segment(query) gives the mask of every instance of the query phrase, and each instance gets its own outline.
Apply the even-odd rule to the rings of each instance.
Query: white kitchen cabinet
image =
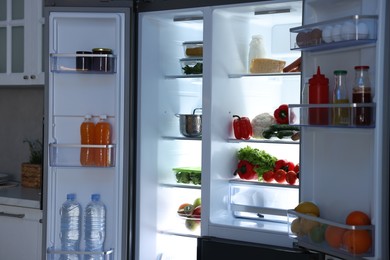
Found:
[[[42,40],[43,25],[44,21],[42,11],[42,0],[0,0],[0,85],[44,85],[44,80],[42,50]]]
[[[42,211],[38,209],[10,206],[0,205],[0,259],[8,260],[17,259],[25,259],[38,260],[42,259]]]

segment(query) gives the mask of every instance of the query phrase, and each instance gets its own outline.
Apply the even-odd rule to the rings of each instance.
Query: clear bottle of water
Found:
[[[100,252],[104,251],[105,232],[106,220],[106,209],[104,204],[100,200],[100,194],[91,194],[91,202],[86,206],[85,213],[85,251]],[[93,254],[89,255],[85,255],[85,259],[90,260],[90,259],[97,260],[103,259],[103,254]]]
[[[80,247],[81,235],[81,208],[80,204],[76,200],[76,195],[72,193],[67,195],[67,200],[63,204],[60,210],[60,214],[61,220],[60,230],[61,250],[64,251],[79,251]],[[62,254],[59,259],[62,260],[76,260],[80,259],[78,254]]]

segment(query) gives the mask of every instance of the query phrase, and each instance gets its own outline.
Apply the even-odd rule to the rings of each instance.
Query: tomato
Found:
[[[275,162],[274,171],[275,169],[275,171],[282,168],[286,165],[287,161],[282,159],[278,160]]]
[[[294,170],[295,166],[296,165],[292,162],[287,162],[284,168],[284,169],[286,172]]]
[[[286,179],[287,183],[291,184],[289,185],[293,185],[295,184],[297,179],[297,175],[295,171],[288,171],[286,175]]]
[[[284,183],[286,180],[286,171],[282,169],[278,169],[280,170],[275,171],[274,176],[275,181],[279,183]]]
[[[300,172],[300,167],[299,163],[297,164],[296,164],[293,170],[297,173]]]
[[[272,182],[274,179],[274,172],[270,170],[271,171],[264,172],[262,176],[263,176],[263,180],[267,182]]]

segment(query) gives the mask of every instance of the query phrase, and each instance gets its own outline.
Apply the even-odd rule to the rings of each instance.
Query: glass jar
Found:
[[[112,50],[107,48],[95,48],[92,50],[92,54],[100,55],[98,56],[94,56],[92,60],[92,66],[93,70],[97,71],[106,72],[110,72],[112,68],[111,69],[112,63],[111,65],[112,61],[113,58],[111,57],[112,53]]]
[[[372,98],[371,87],[368,72],[370,66],[355,66],[355,78],[353,91],[352,98],[352,102],[360,105],[355,108],[354,113],[354,119],[355,125],[359,125],[366,126],[370,125],[372,121],[372,108],[360,104],[368,103],[372,103]]]

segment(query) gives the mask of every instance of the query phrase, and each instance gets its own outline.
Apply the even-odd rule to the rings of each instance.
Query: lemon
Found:
[[[294,210],[297,212],[304,214],[310,213],[317,217],[321,216],[320,215],[320,211],[317,205],[316,205],[312,202],[311,202],[305,201],[307,202],[302,202],[297,206],[296,206]]]
[[[298,236],[301,234],[301,229],[300,220],[301,219],[298,218],[294,219],[291,223],[291,227],[290,225],[291,231],[292,233]]]
[[[311,220],[304,218],[302,218],[301,221],[301,232],[304,234],[309,234],[311,230],[315,227],[321,226],[320,225],[320,223],[316,221]],[[306,213],[306,215],[315,216],[316,216],[315,214],[311,213]]]

